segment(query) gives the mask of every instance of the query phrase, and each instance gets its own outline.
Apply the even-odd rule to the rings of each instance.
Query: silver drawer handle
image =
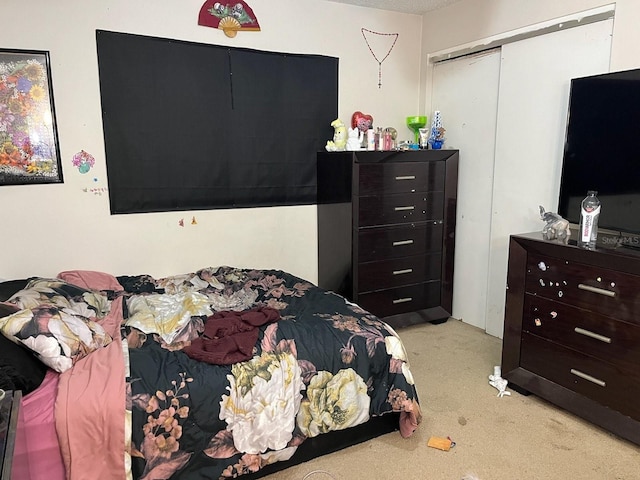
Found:
[[[415,208],[415,206],[399,206],[394,208],[395,211],[403,211],[414,210]]]
[[[405,240],[401,241],[395,241],[391,244],[394,246],[397,246],[410,245],[414,243],[414,240]]]
[[[615,297],[616,293],[612,291],[584,284],[578,284],[578,289],[584,290],[603,295],[610,297]]]
[[[409,269],[398,270],[392,271],[393,275],[399,275],[411,273],[413,272],[413,269],[409,268]]]
[[[405,298],[401,298],[393,300],[392,304],[397,304],[411,302],[413,299],[411,297],[407,297]]]
[[[577,333],[583,335],[602,341],[602,342],[610,344],[612,342],[611,338],[590,331],[579,327],[575,327],[574,330]]]
[[[399,181],[402,180],[415,180],[417,176],[413,175],[408,175],[406,176],[397,176],[396,175],[395,180]]]
[[[577,376],[583,379],[593,383],[602,387],[606,387],[606,382],[603,381],[592,376],[575,369],[571,369],[570,371],[572,374]]]

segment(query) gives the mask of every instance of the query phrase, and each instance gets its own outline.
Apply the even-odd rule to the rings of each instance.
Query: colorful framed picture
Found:
[[[35,51],[0,49],[0,185],[10,185],[52,183],[62,183],[63,179],[57,134],[49,58],[49,51]]]

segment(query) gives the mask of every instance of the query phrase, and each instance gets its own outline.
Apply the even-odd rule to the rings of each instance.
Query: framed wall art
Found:
[[[20,50],[0,49],[0,185],[40,184],[45,183],[62,183],[63,179],[57,134],[49,58],[49,52]]]

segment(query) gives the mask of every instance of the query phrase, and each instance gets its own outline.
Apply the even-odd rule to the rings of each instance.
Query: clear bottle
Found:
[[[589,190],[587,196],[581,203],[580,227],[578,239],[578,246],[589,249],[595,249],[598,232],[598,220],[601,208],[601,204],[597,196],[597,191]]]

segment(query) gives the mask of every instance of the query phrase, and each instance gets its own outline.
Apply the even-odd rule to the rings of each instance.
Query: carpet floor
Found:
[[[488,377],[501,359],[501,340],[459,320],[451,319],[440,325],[424,324],[397,331],[405,343],[423,412],[423,422],[411,438],[403,439],[397,431],[264,477],[270,480],[379,480],[389,479],[460,480],[467,475],[473,475],[480,480],[509,480],[548,479],[577,480],[640,480],[640,447],[619,438],[533,395],[524,396],[512,391],[510,396],[497,397],[498,390],[488,384]],[[430,436],[449,437],[457,444],[447,452],[426,446]]]

